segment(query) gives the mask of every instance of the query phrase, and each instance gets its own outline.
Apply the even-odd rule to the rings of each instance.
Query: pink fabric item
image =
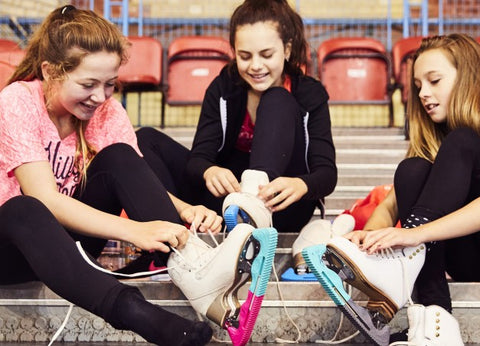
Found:
[[[49,117],[45,104],[42,82],[38,80],[26,82],[16,82],[4,88],[0,94],[0,136],[2,143],[0,147],[0,205],[11,198],[21,194],[20,187],[13,173],[14,169],[25,163],[40,161],[46,161],[50,162],[59,191],[67,195],[72,195],[81,180],[80,172],[74,168],[73,163],[76,147],[76,135],[72,134],[61,140],[57,129]],[[105,101],[103,105],[98,108],[87,127],[85,135],[86,139],[98,151],[113,143],[123,142],[129,144],[141,155],[140,151],[137,145],[135,132],[125,110],[119,101],[111,97]]]

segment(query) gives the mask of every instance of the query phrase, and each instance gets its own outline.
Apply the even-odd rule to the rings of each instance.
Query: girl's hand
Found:
[[[278,177],[265,186],[260,186],[258,197],[265,202],[265,206],[273,212],[283,210],[293,203],[301,199],[308,191],[308,187],[302,179],[293,177]]]
[[[366,251],[368,254],[372,254],[380,250],[390,248],[396,248],[417,246],[422,242],[421,231],[414,228],[408,229],[393,227],[390,227],[372,231],[354,231],[345,235],[345,237],[357,245],[362,251]]]
[[[210,231],[215,234],[220,232],[222,227],[222,223],[223,219],[216,212],[205,207],[201,205],[194,206],[189,206],[185,208],[180,212],[180,216],[183,221],[194,226],[197,231],[204,232]]]
[[[150,221],[148,222],[136,222],[135,227],[129,234],[131,236],[126,240],[143,250],[151,251],[155,250],[167,253],[170,252],[170,247],[179,248],[184,247],[189,237],[189,231],[185,226],[178,224],[165,221]]]
[[[222,197],[227,195],[227,194],[240,191],[240,185],[234,174],[228,169],[217,166],[211,166],[205,171],[203,176],[205,180],[207,189],[216,197]]]

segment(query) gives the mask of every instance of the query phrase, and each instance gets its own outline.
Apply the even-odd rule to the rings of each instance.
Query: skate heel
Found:
[[[370,299],[367,304],[367,308],[368,310],[377,312],[382,318],[384,323],[388,323],[391,319],[392,320],[398,310],[396,306],[391,304],[390,305],[390,301],[374,301]]]
[[[227,232],[230,232],[239,223],[244,223],[251,224],[249,216],[237,205],[230,205],[225,209],[224,214],[224,219],[227,230]]]
[[[342,280],[339,275],[327,267],[323,261],[323,256],[327,250],[325,245],[316,245],[305,248],[302,253],[310,269],[314,274],[326,292],[343,313],[368,339],[378,345],[389,345],[390,331],[388,325],[376,328],[367,309],[356,304],[344,289]]]
[[[261,307],[262,302],[264,297],[271,272],[277,243],[278,236],[277,231],[273,228],[264,228],[262,229],[256,229],[252,232],[252,236],[259,247],[259,251],[252,263],[251,270],[251,282],[245,302],[241,306],[238,316],[238,320],[227,319],[226,324],[226,328],[234,346],[242,346],[248,343]]]

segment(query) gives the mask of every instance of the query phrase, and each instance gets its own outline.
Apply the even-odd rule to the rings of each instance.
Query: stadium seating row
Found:
[[[184,36],[176,39],[171,42],[166,52],[162,53],[163,49],[159,41],[150,37],[129,37],[132,44],[129,62],[120,69],[119,79],[123,86],[123,100],[126,100],[126,93],[131,91],[160,90],[163,94],[161,112],[161,127],[164,123],[165,105],[196,105],[201,104],[206,87],[232,57],[232,52],[228,42],[224,38],[208,36]],[[345,37],[326,40],[320,44],[316,52],[316,76],[325,86],[329,92],[331,104],[361,104],[388,105],[390,112],[389,124],[393,125],[392,93],[398,87],[406,94],[405,83],[409,61],[404,54],[411,53],[415,50],[412,46],[412,42],[418,42],[419,38],[403,39],[396,43],[395,56],[390,56],[381,42],[371,38],[361,37]],[[305,68],[312,74],[312,65]],[[414,50],[404,49],[405,44]]]
[[[126,106],[126,95],[130,92],[138,92],[140,98],[143,91],[160,91],[162,95],[160,126],[164,126],[165,106],[197,105],[201,104],[206,87],[232,57],[233,53],[227,40],[221,37],[207,36],[184,36],[173,40],[166,51],[158,39],[146,36],[130,36],[129,61],[119,69],[119,81],[122,97],[122,103]],[[421,37],[412,37],[401,39],[396,42],[390,55],[381,42],[371,38],[361,37],[341,37],[323,41],[316,51],[316,76],[325,86],[330,96],[330,104],[373,104],[388,105],[390,112],[389,125],[393,125],[392,93],[397,89],[401,90],[401,102],[406,105],[409,81],[410,57],[420,45]],[[19,48],[15,42],[0,39],[0,91],[23,55],[23,50]],[[311,67],[306,69],[310,74],[313,69]],[[138,105],[140,114],[141,103],[139,99]]]

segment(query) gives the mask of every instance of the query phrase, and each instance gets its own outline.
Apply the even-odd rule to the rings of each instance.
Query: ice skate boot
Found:
[[[426,307],[420,304],[412,304],[407,309],[407,314],[409,325],[407,342],[396,342],[390,345],[440,346],[464,346],[458,322],[450,313],[440,306],[432,305]]]
[[[256,170],[246,170],[242,173],[241,182],[241,192],[237,192],[231,193],[225,197],[222,209],[227,230],[230,231],[239,223],[247,223],[252,225],[257,228],[272,227],[272,213],[265,206],[263,201],[257,197],[259,185],[265,185],[269,183],[268,175],[265,172]]]
[[[212,248],[197,237],[191,235],[185,247],[170,255],[168,262],[169,274],[173,282],[180,288],[195,310],[227,330],[234,346],[244,345],[248,342],[257,318],[270,276],[277,242],[277,231],[272,228],[255,229],[249,224],[239,224],[219,246]],[[244,304],[240,305],[237,295],[238,290],[250,278],[251,282]]]
[[[350,215],[346,214],[342,214],[335,218],[333,222],[323,219],[315,219],[303,227],[292,246],[293,267],[289,268],[283,273],[281,277],[283,281],[317,281],[316,277],[311,272],[303,257],[302,252],[303,249],[309,246],[322,244],[326,244],[332,237],[343,235],[353,230],[355,223],[355,219]]]
[[[328,293],[337,304],[346,305],[353,309],[353,303],[335,293],[343,289],[342,280],[363,292],[369,297],[367,308],[370,314],[354,314],[350,311],[342,310],[363,333],[373,341],[381,345],[380,341],[384,343],[383,336],[379,340],[377,336],[378,329],[372,330],[371,325],[386,325],[393,317],[397,311],[405,305],[410,298],[415,280],[424,263],[426,250],[424,244],[414,247],[387,251],[370,255],[359,250],[357,246],[342,236],[331,239],[323,251],[306,248],[303,253],[308,264]],[[338,282],[330,278],[334,273],[339,274],[335,277],[342,279]],[[328,282],[334,286],[328,288]],[[320,253],[322,257],[318,257]]]
[[[292,246],[292,253],[294,264],[294,269],[297,274],[302,274],[311,272],[306,264],[302,254],[303,249],[309,246],[323,244],[327,244],[332,237],[341,236],[354,230],[355,219],[350,214],[341,214],[335,218],[332,222],[323,219],[319,219],[309,222],[301,231]]]

